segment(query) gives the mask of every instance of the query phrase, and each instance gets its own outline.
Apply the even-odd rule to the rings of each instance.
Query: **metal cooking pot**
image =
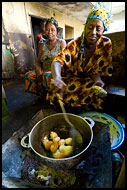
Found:
[[[69,119],[72,123],[76,129],[81,135],[83,139],[83,145],[81,149],[79,151],[78,149],[73,151],[73,153],[70,157],[58,159],[56,159],[48,155],[46,151],[44,149],[41,143],[41,139],[45,137],[47,134],[48,136],[51,131],[55,131],[61,138],[65,138],[71,137],[69,133],[70,130],[64,118],[63,113],[59,113],[55,114],[48,116],[41,120],[34,126],[29,134],[29,143],[27,146],[27,147],[31,147],[32,150],[38,155],[42,162],[48,166],[49,167],[55,169],[69,169],[73,167],[77,164],[82,160],[83,153],[87,150],[91,143],[93,138],[93,134],[92,127],[94,126],[95,122],[91,119],[87,117],[81,118],[83,117],[79,116],[69,113],[67,113]],[[66,128],[65,127],[67,128],[68,134],[64,134],[64,130],[62,133],[62,128]],[[22,137],[24,138],[20,141],[24,141],[25,137]]]

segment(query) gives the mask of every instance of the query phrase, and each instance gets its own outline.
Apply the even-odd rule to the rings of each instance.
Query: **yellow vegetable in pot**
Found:
[[[58,134],[55,132],[51,131],[50,134],[50,139],[55,139],[53,138],[58,137]]]
[[[50,141],[46,135],[42,140],[42,144],[43,142],[44,147],[46,150],[50,150],[51,151],[54,158],[64,158],[68,156],[72,153],[73,149],[72,144],[72,139],[71,137],[64,139],[60,139],[60,137],[58,137],[58,134],[56,132],[52,131],[50,133],[50,139],[51,139]]]
[[[57,151],[59,145],[58,142],[53,142],[50,147],[50,151],[54,153],[55,152]]]
[[[72,153],[73,147],[69,145],[61,145],[59,148],[59,150],[62,154],[63,152],[65,156],[68,156]]]
[[[45,149],[48,150],[50,150],[50,146],[54,143],[53,142],[48,140],[48,138],[44,138],[42,141],[43,144]]]
[[[63,144],[65,144],[65,139],[60,139],[59,144],[59,146]]]
[[[60,138],[61,137],[55,137],[54,139],[53,137],[53,142],[58,142],[59,144]]]
[[[58,159],[65,158],[65,154],[60,152],[59,149],[54,153],[53,152],[53,157]]]
[[[65,144],[70,145],[72,145],[72,138],[66,138],[65,140]]]

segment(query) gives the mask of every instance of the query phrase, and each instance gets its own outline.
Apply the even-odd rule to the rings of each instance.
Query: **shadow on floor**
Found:
[[[9,114],[9,118],[6,120],[2,122],[2,143],[3,143],[9,139],[15,131],[16,131],[29,120],[41,109],[47,110],[47,114],[45,110],[45,116],[49,114],[51,112],[53,112],[52,107],[47,102],[41,101],[38,97],[24,91],[24,81],[25,80],[21,79],[17,81],[13,80],[5,81],[4,83],[4,87],[6,95],[7,106]]]

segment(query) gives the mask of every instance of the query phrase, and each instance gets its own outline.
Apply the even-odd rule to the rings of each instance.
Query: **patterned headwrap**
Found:
[[[82,32],[81,39],[81,50],[83,54],[84,57],[84,50],[85,46],[84,48],[85,38],[85,27],[89,20],[97,18],[96,19],[102,20],[101,21],[103,22],[104,26],[104,31],[107,31],[109,27],[110,19],[111,15],[110,17],[110,14],[106,9],[102,8],[96,8],[98,9],[93,9],[89,14],[87,18],[86,23],[84,23],[84,31]]]
[[[50,23],[53,24],[57,29],[58,27],[58,22],[52,17],[48,19],[46,23],[46,25]]]
[[[93,9],[89,14],[87,18],[86,23],[87,25],[87,22],[91,19],[97,18],[98,19],[102,21],[104,25],[104,31],[107,31],[109,27],[110,19],[111,15],[110,17],[110,14],[106,9],[102,8],[96,8],[98,9]]]

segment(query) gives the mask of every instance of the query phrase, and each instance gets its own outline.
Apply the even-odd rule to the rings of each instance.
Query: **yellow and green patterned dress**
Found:
[[[106,37],[102,36],[97,42],[95,51],[94,52],[87,63],[85,61],[85,57],[86,56],[82,57],[81,46],[81,37],[80,37],[75,40],[73,40],[67,44],[67,46],[54,58],[53,62],[57,61],[61,63],[62,67],[61,68],[61,73],[62,79],[67,85],[64,92],[63,98],[64,104],[69,106],[76,107],[83,106],[87,109],[89,110],[93,108],[98,109],[102,109],[102,106],[103,98],[101,98],[96,95],[95,94],[92,89],[95,86],[99,86],[98,82],[96,82],[92,79],[91,75],[104,76],[102,77],[108,76],[112,76],[112,69],[113,71],[112,62],[112,44],[110,39]],[[47,100],[49,100],[51,104],[55,104],[57,100],[56,93],[59,89],[52,84],[54,83],[51,83],[49,87],[48,93],[47,96]]]

